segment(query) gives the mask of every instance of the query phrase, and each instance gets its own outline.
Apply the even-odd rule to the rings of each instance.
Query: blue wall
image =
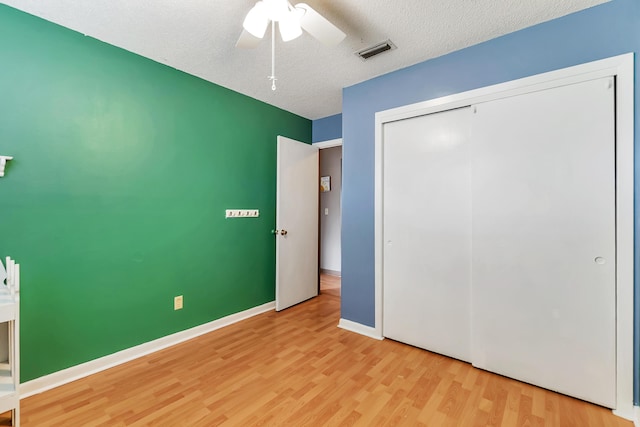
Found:
[[[374,327],[374,136],[375,112],[533,75],[630,52],[640,52],[640,0],[613,0],[612,2],[529,28],[346,88],[343,92],[343,159],[344,163],[342,237],[342,318]],[[635,321],[635,400],[638,404],[638,361],[638,320],[640,309],[638,278],[636,276]],[[640,115],[637,107],[635,111],[636,135],[636,165],[640,157],[638,130],[640,126]],[[640,106],[640,72],[637,64],[635,70],[635,103]],[[636,178],[636,213],[639,206],[640,179]],[[636,244],[635,267],[638,272],[638,249]],[[638,235],[638,223],[636,223],[636,242]]]
[[[312,143],[341,138],[342,136],[342,113],[312,121]]]

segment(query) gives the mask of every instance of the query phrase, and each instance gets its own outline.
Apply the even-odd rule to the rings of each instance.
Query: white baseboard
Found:
[[[273,301],[222,318],[139,345],[84,363],[31,380],[20,385],[20,399],[25,398],[91,375],[177,344],[265,312],[276,309]]]
[[[640,407],[634,406],[632,402],[628,402],[627,404],[620,404],[619,402],[617,408],[612,410],[613,414],[624,419],[635,422],[635,427],[640,427],[639,417],[640,413],[639,408]]]
[[[634,424],[635,427],[640,427],[640,406],[636,406],[634,407],[635,411]]]
[[[381,340],[384,338],[379,334],[378,334],[375,328],[371,327],[355,322],[341,318],[339,322],[338,327],[353,332],[372,338],[379,340]]]

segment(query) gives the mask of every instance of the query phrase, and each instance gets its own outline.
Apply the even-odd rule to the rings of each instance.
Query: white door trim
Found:
[[[317,142],[311,144],[319,149],[323,149],[335,147],[343,145],[343,141],[341,137],[336,139],[329,140],[318,142]]]
[[[617,404],[614,414],[631,420],[634,416],[633,397],[633,313],[634,284],[633,277],[634,233],[634,53],[622,55],[495,85],[375,113],[375,220],[374,224],[375,242],[375,335],[382,338],[383,258],[383,127],[385,123],[503,98],[608,76],[616,76],[616,224],[616,243],[617,323],[616,327],[617,375]]]

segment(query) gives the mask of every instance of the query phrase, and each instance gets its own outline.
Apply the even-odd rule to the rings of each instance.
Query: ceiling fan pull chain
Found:
[[[276,91],[276,80],[277,80],[275,76],[275,27],[276,23],[275,22],[271,22],[272,31],[272,61],[271,76],[269,76],[269,78],[272,82],[272,86],[271,87],[272,91]]]

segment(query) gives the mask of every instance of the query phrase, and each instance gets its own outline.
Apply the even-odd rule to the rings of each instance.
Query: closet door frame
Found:
[[[634,53],[622,55],[499,84],[384,111],[376,113],[375,148],[375,318],[374,336],[383,339],[383,267],[384,245],[383,210],[384,202],[383,185],[384,173],[383,166],[384,124],[390,122],[467,106],[508,97],[605,77],[615,77],[616,107],[616,313],[616,391],[617,407],[613,410],[616,415],[633,420],[633,343],[634,287],[633,270],[634,240]]]

